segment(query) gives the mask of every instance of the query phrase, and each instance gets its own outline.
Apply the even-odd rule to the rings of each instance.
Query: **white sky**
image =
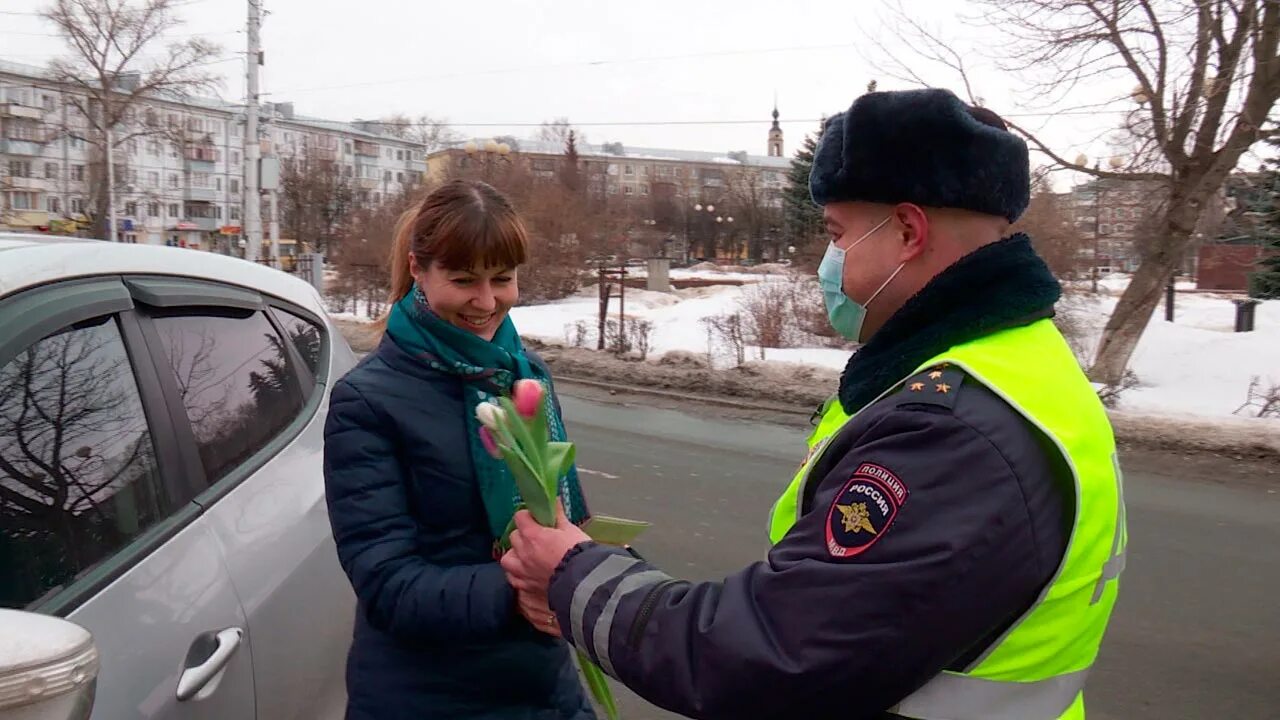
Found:
[[[332,119],[374,118],[395,112],[447,118],[463,136],[532,135],[537,127],[469,125],[483,123],[539,123],[562,115],[580,126],[590,142],[620,141],[627,146],[763,153],[776,91],[789,156],[820,116],[843,110],[876,77],[882,90],[910,87],[873,66],[884,58],[873,42],[904,48],[879,0],[726,0],[618,2],[579,0],[486,0],[482,2],[441,2],[437,0],[263,0],[269,14],[263,27],[265,101],[294,101],[298,113]],[[1109,155],[1102,134],[1122,118],[1119,112],[1048,116],[1014,94],[1029,80],[999,73],[981,50],[1001,44],[1000,31],[954,22],[955,16],[974,12],[963,0],[901,0],[909,12],[967,53],[976,81],[975,91],[990,108],[1034,130],[1066,157]],[[246,0],[179,0],[186,24],[172,35],[202,34],[222,45],[227,62],[212,67],[226,76],[222,96],[237,101],[243,100]],[[38,65],[65,51],[49,24],[32,14],[48,3],[43,0],[0,0],[0,58]],[[1134,81],[1121,76],[1113,82],[1093,82],[1053,111],[1128,95]],[[956,75],[920,61],[913,63],[931,83],[963,92]],[[707,122],[711,124],[645,125],[638,122]],[[1075,178],[1061,176],[1059,187]]]

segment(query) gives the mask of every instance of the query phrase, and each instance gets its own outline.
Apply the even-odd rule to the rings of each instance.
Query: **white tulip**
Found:
[[[477,405],[476,412],[476,416],[480,423],[494,432],[498,431],[505,421],[505,411],[494,403],[486,402]]]

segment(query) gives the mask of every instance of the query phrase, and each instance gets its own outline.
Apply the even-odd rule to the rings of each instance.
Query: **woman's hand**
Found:
[[[558,638],[562,636],[555,613],[550,609],[547,595],[533,592],[518,591],[518,609],[522,616],[539,631]]]

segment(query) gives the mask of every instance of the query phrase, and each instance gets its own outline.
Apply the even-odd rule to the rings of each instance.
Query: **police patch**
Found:
[[[826,530],[827,550],[832,557],[847,558],[856,556],[867,550],[887,532],[908,496],[908,489],[893,473],[878,465],[864,462],[837,496],[829,512]]]

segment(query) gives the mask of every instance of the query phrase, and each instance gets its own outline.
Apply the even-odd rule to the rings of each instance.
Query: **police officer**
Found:
[[[861,342],[809,441],[809,456],[771,513],[768,557],[719,582],[684,582],[618,549],[595,544],[565,520],[555,529],[539,527],[524,513],[504,564],[527,618],[567,638],[614,677],[659,706],[696,718],[912,718],[958,720],[1047,720],[1084,718],[1083,688],[1115,602],[1125,549],[1124,504],[1112,430],[1095,393],[1051,319],[1061,289],[1024,234],[1005,235],[1029,203],[1028,149],[993,112],[965,105],[949,91],[931,90],[867,93],[826,124],[809,183],[832,240],[818,271],[831,323],[844,337]]]

